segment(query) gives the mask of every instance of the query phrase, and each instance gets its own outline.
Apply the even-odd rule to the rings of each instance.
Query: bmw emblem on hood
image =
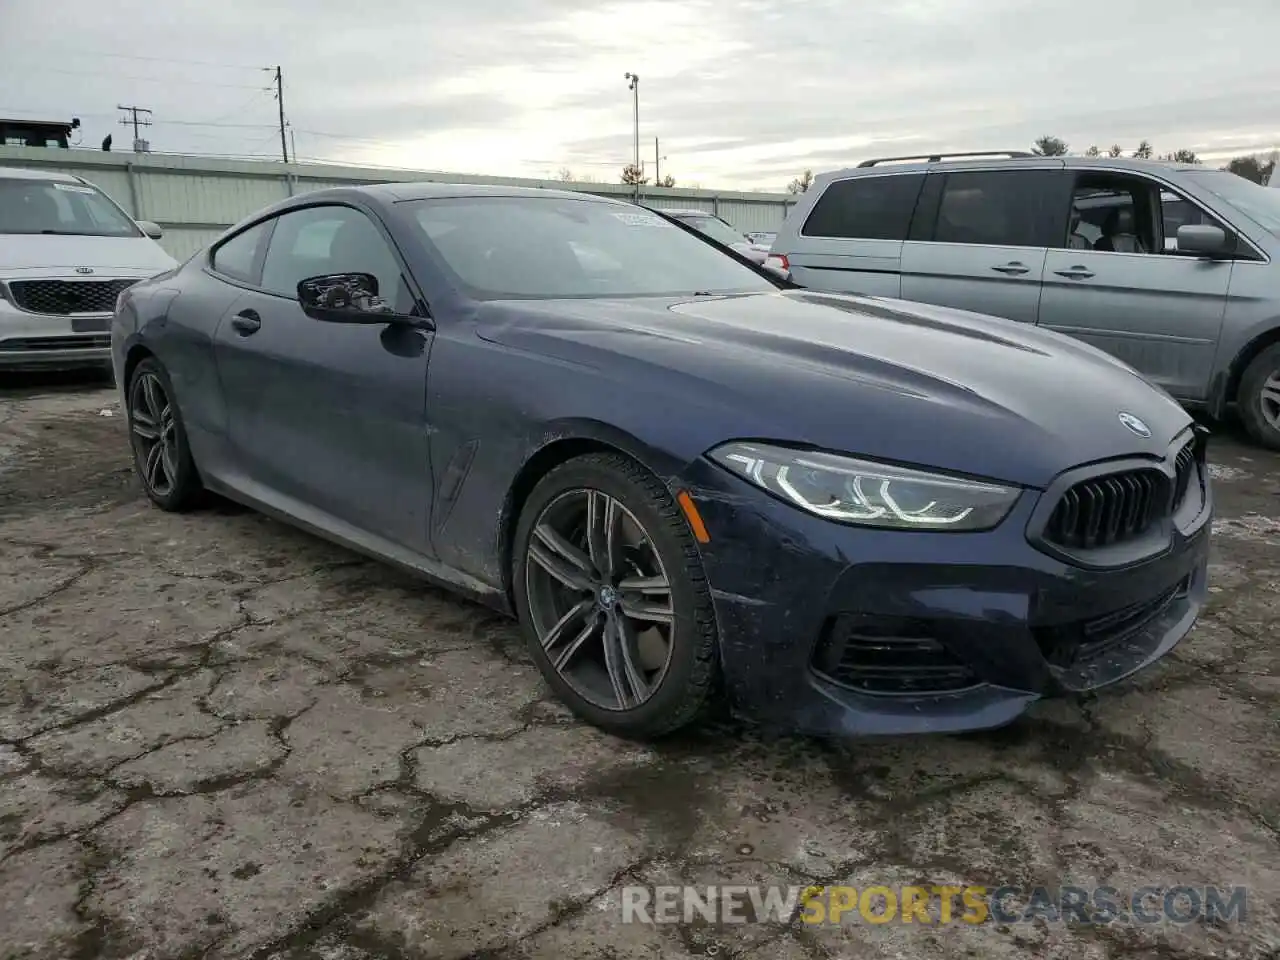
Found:
[[[1150,429],[1145,422],[1133,415],[1126,412],[1122,412],[1118,414],[1118,418],[1123,425],[1132,432],[1142,438],[1151,438],[1151,433]]]

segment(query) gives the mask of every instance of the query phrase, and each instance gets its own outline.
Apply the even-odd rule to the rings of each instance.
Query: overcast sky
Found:
[[[117,103],[152,108],[155,123],[146,133],[156,151],[280,157],[268,64],[283,66],[286,111],[300,157],[421,169],[546,177],[563,168],[612,181],[632,154],[632,102],[623,73],[639,73],[641,153],[650,169],[658,136],[663,170],[685,185],[781,190],[800,170],[842,167],[864,158],[935,150],[1026,148],[1040,134],[1058,135],[1076,151],[1150,139],[1160,152],[1189,147],[1211,160],[1280,147],[1280,0],[884,0],[461,0],[0,0],[0,116],[81,117],[84,145],[96,146],[111,131],[117,148],[127,148],[133,135],[118,125]]]

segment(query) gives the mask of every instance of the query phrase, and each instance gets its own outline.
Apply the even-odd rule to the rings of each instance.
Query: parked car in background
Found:
[[[702,210],[690,209],[661,209],[660,212],[690,226],[716,242],[728,247],[758,264],[763,264],[768,255],[768,248],[752,241],[721,218]]]
[[[758,232],[748,231],[745,235],[750,242],[756,245],[766,248],[770,248],[776,239],[776,232]]]
[[[796,290],[671,220],[619,201],[569,192],[476,185],[397,183],[304,193],[251,216],[175,271],[128,288],[118,302],[111,337],[136,472],[147,495],[164,510],[189,508],[203,486],[431,578],[519,617],[532,659],[557,695],[587,721],[623,734],[652,737],[689,724],[718,692],[740,713],[773,725],[830,734],[938,732],[1005,725],[1046,694],[1099,688],[1154,662],[1188,634],[1205,600],[1212,496],[1202,435],[1179,405],[1106,354],[1059,334],[937,307]]]
[[[0,167],[0,371],[19,369],[69,369],[110,365],[109,323],[117,295],[133,283],[176,266],[176,262],[155,241],[162,233],[154,223],[136,223],[98,188],[79,177],[47,171]]]
[[[1227,172],[1195,166],[1126,159],[1052,158],[1006,153],[868,161],[856,168],[821,174],[792,210],[774,246],[771,261],[802,286],[820,290],[870,294],[944,305],[994,315],[1067,333],[1112,353],[1186,404],[1220,416],[1234,403],[1254,439],[1280,450],[1280,194]]]

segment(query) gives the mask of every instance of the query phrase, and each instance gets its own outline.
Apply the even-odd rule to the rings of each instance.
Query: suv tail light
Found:
[[[766,266],[784,271],[790,271],[789,257],[785,254],[780,254],[770,253],[765,262]]]

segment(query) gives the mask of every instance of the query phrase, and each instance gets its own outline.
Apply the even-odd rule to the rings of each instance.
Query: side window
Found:
[[[412,310],[413,300],[394,255],[381,234],[365,214],[350,207],[327,205],[302,209],[282,215],[272,236],[263,265],[262,287],[269,292],[295,299],[298,283],[307,278],[325,274],[359,272],[373,274],[378,280],[379,292],[396,310],[407,313]]]
[[[924,178],[924,174],[897,174],[892,175],[856,177],[832,182],[818,200],[805,222],[801,232],[808,237],[854,239],[905,240]]]
[[[1177,254],[1177,229],[1184,225],[1207,225],[1219,227],[1229,237],[1233,231],[1223,223],[1205,212],[1200,207],[1188,200],[1170,191],[1166,190],[1161,193],[1161,211],[1163,226],[1163,249],[1166,254]]]
[[[1217,226],[1230,233],[1228,228],[1185,197],[1141,176],[1101,172],[1076,173],[1067,246],[1073,248],[1133,254],[1177,255],[1176,235],[1179,226],[1205,224]]]
[[[1062,181],[1058,172],[1043,170],[994,170],[948,173],[943,185],[933,237],[934,242],[981,245],[1041,247],[1056,246],[1060,243],[1059,220],[1053,213],[1054,199]]]
[[[236,280],[250,283],[255,281],[254,268],[260,244],[273,222],[268,220],[247,229],[220,244],[212,253],[211,264],[214,271]]]

